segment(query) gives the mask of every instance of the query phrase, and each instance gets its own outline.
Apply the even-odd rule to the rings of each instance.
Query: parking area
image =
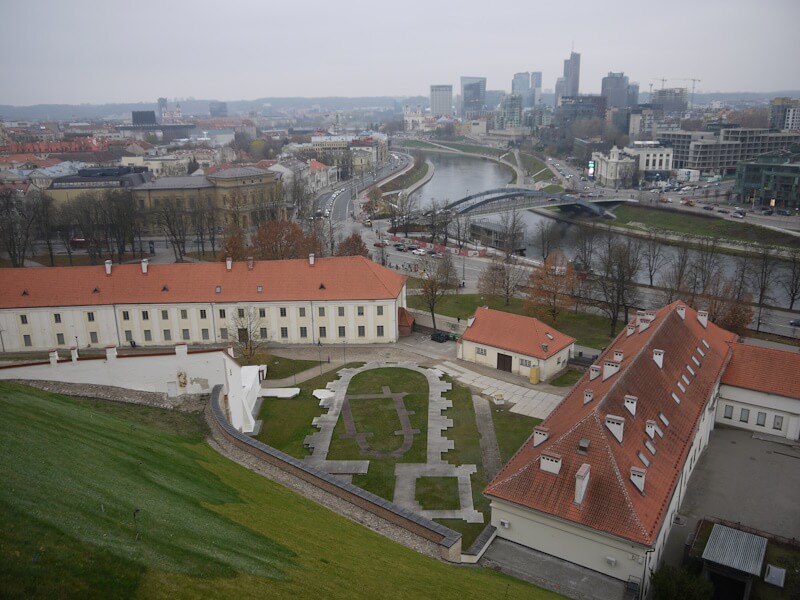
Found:
[[[800,488],[800,447],[753,437],[751,432],[732,429],[717,429],[712,432],[709,446],[700,458],[691,479],[679,514],[687,518],[685,526],[677,525],[672,528],[666,551],[666,560],[674,565],[680,562],[685,541],[703,516],[717,517],[781,536],[800,539],[800,504],[797,499]]]

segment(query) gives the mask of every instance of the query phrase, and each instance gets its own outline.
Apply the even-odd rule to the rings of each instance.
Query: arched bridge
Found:
[[[571,206],[599,217],[614,217],[596,203],[598,202],[607,203],[625,201],[620,199],[608,199],[589,201],[570,194],[546,192],[522,188],[507,188],[497,188],[470,195],[448,204],[445,208],[457,214],[463,214],[478,209],[484,208],[493,203],[514,198],[529,198],[532,206],[548,204],[563,207]]]

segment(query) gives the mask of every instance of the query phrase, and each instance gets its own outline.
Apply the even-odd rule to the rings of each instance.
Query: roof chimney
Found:
[[[646,470],[638,467],[632,466],[630,469],[630,480],[639,491],[643,494],[644,492]]]
[[[549,435],[549,428],[542,426],[537,426],[534,428],[533,439],[533,446],[535,447],[539,445],[548,439]]]
[[[626,336],[628,337],[635,333],[636,329],[636,325],[630,324],[627,327]]]
[[[590,439],[586,438],[580,438],[578,445],[578,453],[584,455],[588,454],[588,452],[590,445]]]
[[[149,261],[146,257],[141,260],[141,269],[143,274],[147,274],[148,272]]]
[[[247,266],[248,270],[253,270],[254,266],[254,259],[252,256],[248,256],[250,257],[247,257]]]
[[[597,378],[600,374],[600,369],[599,365],[592,365],[590,366],[589,375],[589,380],[591,381]]]
[[[677,313],[683,321],[685,319],[685,315],[686,307],[683,305],[678,305],[676,308]]]
[[[653,361],[657,364],[659,368],[663,368],[663,364],[664,350],[658,349],[653,349]]]
[[[542,452],[540,459],[540,469],[543,471],[559,475],[562,462],[562,456],[560,455],[546,450]]]
[[[227,257],[226,260],[226,269],[227,271],[231,271],[232,269],[232,264],[233,260],[232,257]]]
[[[708,318],[708,311],[698,311],[697,314],[697,318],[701,325],[705,328],[707,328]]]
[[[654,438],[656,430],[656,424],[654,420],[649,420],[647,421],[646,422],[646,432],[647,434],[651,439]]]
[[[603,366],[603,381],[604,381],[615,374],[620,370],[620,363],[613,361],[604,361]]]
[[[542,349],[545,353],[548,352],[549,348],[548,344],[546,343],[542,343],[541,345]]]
[[[110,260],[106,260],[104,264],[105,266],[105,271],[107,276],[111,276],[112,265],[112,261]]]
[[[638,397],[630,395],[624,395],[624,405],[631,415],[635,416],[636,412]]]
[[[618,362],[622,362],[623,361],[624,353],[620,350],[615,350],[614,353],[614,360]]]
[[[605,422],[606,426],[618,442],[622,443],[624,427],[624,417],[620,417],[612,415],[606,415]]]
[[[593,392],[591,389],[587,389],[585,390],[584,391],[584,399],[583,401],[584,405],[592,401],[593,397]]]
[[[641,333],[645,331],[650,325],[650,321],[642,320],[639,324],[639,333]]]
[[[583,463],[576,473],[575,492],[575,497],[574,499],[576,504],[581,505],[583,501],[589,481],[590,475],[590,465],[586,463]]]
[[[315,257],[314,253],[310,253],[309,256],[309,265],[313,267],[315,263]]]

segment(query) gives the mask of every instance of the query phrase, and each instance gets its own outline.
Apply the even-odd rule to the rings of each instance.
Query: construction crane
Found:
[[[651,81],[661,81],[662,85],[661,86],[662,91],[665,87],[665,84],[667,80],[669,79],[661,77],[663,78],[651,78]]]
[[[693,109],[695,89],[696,83],[701,82],[701,80],[696,78],[677,78],[678,81],[692,81],[692,87],[690,105],[690,110]]]

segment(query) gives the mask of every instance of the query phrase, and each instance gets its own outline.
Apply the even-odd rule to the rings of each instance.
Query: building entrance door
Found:
[[[512,356],[499,353],[497,355],[497,369],[508,372],[512,372]]]

